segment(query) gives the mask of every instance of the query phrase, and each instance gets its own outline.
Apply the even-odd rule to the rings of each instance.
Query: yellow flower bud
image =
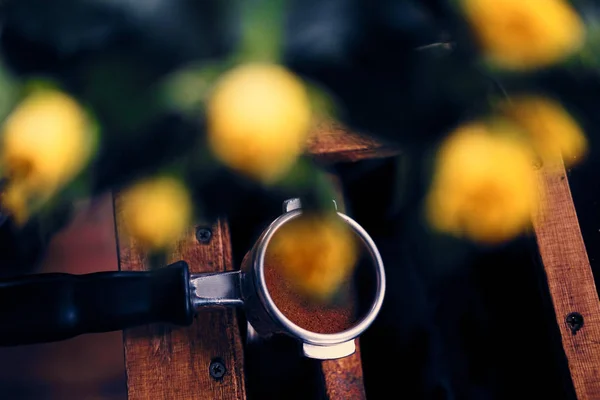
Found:
[[[304,214],[282,226],[273,237],[268,246],[267,256],[271,267],[281,268],[281,273],[286,276],[295,284],[299,291],[317,299],[326,300],[336,292],[343,283],[348,280],[358,260],[358,248],[356,239],[353,232],[336,216],[323,216]]]
[[[9,116],[5,123],[2,135],[0,158],[4,169],[9,178],[19,180],[33,191],[47,194],[67,183],[83,169],[90,158],[95,140],[93,130],[87,115],[83,109],[73,98],[62,92],[51,90],[47,90],[34,93],[26,98]]]
[[[34,208],[41,205],[83,170],[91,157],[96,139],[93,127],[84,109],[71,96],[56,90],[43,90],[34,93],[25,98],[9,116],[5,122],[0,140],[0,167],[8,181],[2,201],[4,209],[14,216],[18,223],[26,222]]]
[[[308,135],[311,118],[310,106],[307,91],[300,80],[281,66],[264,64],[247,64],[239,67],[225,74],[217,83],[207,105],[208,140],[213,153],[226,165],[236,171],[252,178],[268,184],[275,182],[285,174],[302,152]]]
[[[185,231],[192,218],[192,202],[187,189],[180,181],[170,177],[157,177],[159,178],[148,179],[137,183],[123,193],[121,200],[124,224],[127,233],[145,247],[157,250],[164,249],[174,244]]]
[[[492,128],[481,123],[472,123],[459,128],[446,139],[439,151],[436,161],[435,174],[426,203],[428,221],[435,230],[489,244],[496,244],[513,238],[528,228],[531,215],[538,205],[535,174],[532,163],[532,156],[526,144],[516,139],[512,132],[504,132],[505,126],[497,126]]]
[[[484,52],[490,61],[503,68],[518,70],[526,70],[549,66],[562,60],[581,48],[585,39],[585,27],[579,16],[565,0],[461,0],[464,11]]]
[[[587,139],[577,123],[558,102],[545,98],[532,96],[523,96],[514,98],[502,105],[501,110],[515,123],[520,126],[527,135],[534,149],[542,159],[551,160],[558,158],[562,155],[565,165],[569,167],[575,164],[583,158],[587,150]]]

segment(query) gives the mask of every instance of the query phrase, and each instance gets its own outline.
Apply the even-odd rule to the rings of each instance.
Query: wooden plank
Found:
[[[129,400],[216,399],[246,399],[243,369],[243,353],[236,315],[232,308],[199,312],[191,327],[175,327],[160,325],[152,325],[126,330],[124,334],[125,360],[127,376],[128,396]],[[232,258],[228,224],[223,220],[219,220],[212,228],[212,238],[208,244],[200,244],[195,237],[195,229],[189,230],[167,262],[182,260],[188,261],[192,273],[207,272],[218,272],[232,269]],[[116,214],[120,270],[140,271],[148,269],[147,255],[129,238],[124,234],[120,216],[120,205],[117,197],[116,202]],[[209,372],[209,366],[213,360],[220,360],[225,364],[226,374],[220,379],[214,379]]]
[[[329,400],[344,400],[348,399],[359,400],[367,399],[364,386],[362,363],[360,353],[359,339],[356,341],[357,351],[351,356],[335,360],[328,360],[322,361],[321,366],[323,376],[325,384],[325,391],[326,395]]]
[[[320,122],[316,127],[308,142],[308,153],[317,160],[325,163],[348,162],[353,162],[367,159],[391,157],[401,153],[397,147],[381,143],[370,137],[365,135],[360,135],[349,131],[339,124],[331,121],[325,122]]]
[[[360,353],[360,339],[355,339],[356,352],[350,356],[344,358],[333,360],[325,360],[321,362],[321,369],[326,397],[330,400],[344,400],[349,399],[358,400],[362,400],[366,399],[363,376],[362,361]],[[336,190],[336,204],[339,212],[346,213],[345,201],[344,201],[342,184],[339,178],[333,174],[328,174]]]
[[[533,217],[534,226],[540,253],[544,266],[566,357],[577,396],[580,400],[589,399],[600,399],[600,304],[590,265],[581,233],[564,166],[560,163],[545,162],[538,174],[540,193],[546,201],[546,208]],[[579,315],[583,318],[583,324],[578,331],[577,319]]]

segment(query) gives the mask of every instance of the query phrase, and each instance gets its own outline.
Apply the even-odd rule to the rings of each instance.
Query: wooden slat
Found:
[[[357,339],[357,352],[350,356],[340,359],[323,361],[321,365],[325,386],[325,391],[326,395],[329,400],[344,400],[349,399],[358,400],[362,400],[366,399],[363,377],[362,361],[361,361],[359,341]]]
[[[565,352],[574,386],[579,399],[600,399],[600,304],[590,265],[582,237],[565,170],[562,164],[546,162],[538,173],[540,194],[546,199],[546,208],[533,218],[539,249],[546,273]],[[575,312],[583,315],[583,325],[579,331],[573,331],[567,322],[567,316]]]
[[[361,135],[350,132],[340,125],[334,122],[327,121],[318,123],[308,142],[308,153],[319,161],[327,163],[344,162],[353,162],[367,159],[391,157],[400,154],[399,148],[388,145],[385,145],[365,135]]]
[[[360,339],[355,339],[356,352],[350,356],[341,359],[333,360],[325,360],[321,362],[321,370],[325,387],[325,394],[329,400],[344,400],[349,399],[358,400],[362,400],[366,399],[364,384],[361,354],[360,353]],[[336,175],[330,174],[329,176],[336,190],[336,201],[338,212],[346,213],[346,210],[341,181]]]
[[[152,325],[126,330],[124,336],[125,358],[129,400],[222,399],[246,399],[243,369],[243,353],[236,316],[233,309],[200,311],[191,327],[173,327],[161,325]],[[179,260],[187,261],[192,273],[207,272],[218,272],[232,269],[232,258],[228,224],[220,219],[212,228],[212,240],[207,244],[199,244],[195,238],[195,229],[191,229],[178,245],[177,249],[170,257],[169,263]],[[147,256],[135,243],[124,234],[120,220],[119,198],[116,198],[116,214],[120,269],[130,271],[142,271],[148,268]],[[212,379],[209,372],[209,365],[213,359],[220,359],[224,362],[227,372],[221,380]]]

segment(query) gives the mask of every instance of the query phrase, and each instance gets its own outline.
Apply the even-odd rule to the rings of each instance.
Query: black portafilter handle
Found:
[[[68,339],[82,334],[115,331],[151,323],[168,323],[178,325],[189,325],[193,321],[194,311],[190,298],[189,273],[187,263],[180,261],[166,267],[144,272],[102,272],[80,275],[61,273],[38,274],[0,280],[0,346],[11,346],[58,341]]]

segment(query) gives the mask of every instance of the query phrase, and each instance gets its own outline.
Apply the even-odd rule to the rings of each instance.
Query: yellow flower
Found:
[[[301,292],[318,299],[325,300],[334,294],[340,286],[349,278],[358,259],[358,252],[357,243],[353,232],[336,216],[322,216],[307,214],[303,215],[285,224],[273,237],[268,246],[268,256],[276,261],[276,266],[282,268],[281,272],[293,282]]]
[[[515,139],[505,126],[489,127],[482,123],[472,123],[460,127],[445,140],[440,149],[436,161],[435,174],[426,204],[428,220],[433,228],[442,232],[488,244],[495,244],[511,239],[527,229],[531,216],[538,204],[535,175],[531,160],[531,154],[526,145]]]
[[[487,57],[494,63],[507,69],[526,70],[549,66],[560,61],[580,48],[583,44],[585,37],[585,27],[579,16],[565,0],[461,0],[466,15]]]
[[[0,211],[6,211],[17,225],[23,225],[30,218],[30,208],[28,204],[28,198],[29,196],[26,188],[21,184],[14,184],[14,183],[5,187],[0,194]]]
[[[566,167],[572,166],[582,159],[587,150],[587,139],[575,120],[565,111],[561,105],[554,101],[546,98],[531,96],[522,96],[515,98],[501,106],[502,111],[526,132],[534,149],[542,159],[555,160],[562,155]]]
[[[302,82],[295,76],[282,67],[276,65],[250,64],[236,68],[224,75],[217,84],[207,106],[208,138],[212,151],[224,164],[237,171],[250,177],[268,184],[276,181],[288,171],[303,150],[308,134],[311,116],[308,94]]]
[[[0,145],[0,158],[1,168],[9,182],[4,206],[9,212],[21,215],[22,222],[28,217],[29,211],[27,207],[30,202],[42,203],[81,172],[91,157],[95,140],[95,133],[90,120],[82,107],[67,94],[54,90],[42,90],[29,95],[8,117],[3,128]]]
[[[164,249],[173,244],[181,237],[191,220],[192,212],[192,202],[187,189],[180,181],[170,177],[159,177],[138,182],[122,194],[122,208],[125,230],[143,246],[157,250]]]

